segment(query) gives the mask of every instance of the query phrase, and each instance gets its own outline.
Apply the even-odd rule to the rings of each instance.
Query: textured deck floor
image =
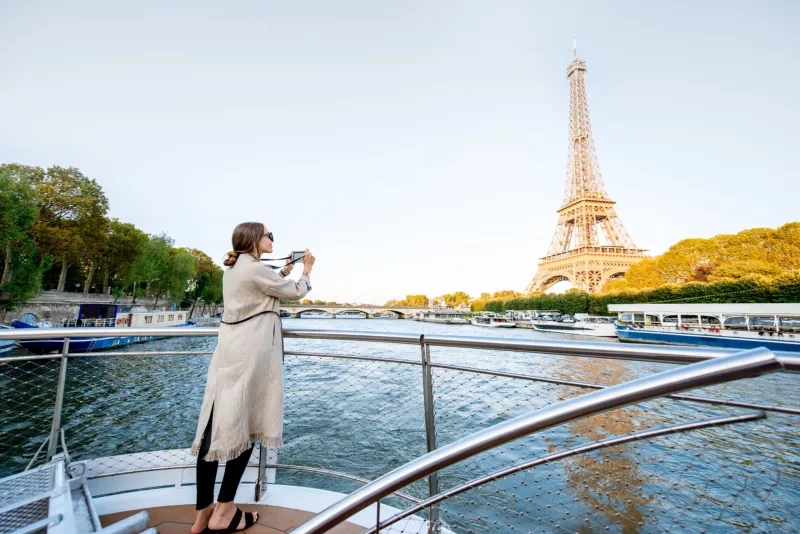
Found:
[[[260,505],[242,505],[241,510],[246,511],[259,511],[259,518],[256,524],[245,532],[254,534],[278,534],[290,532],[296,527],[314,515],[313,513],[288,508]],[[193,505],[182,505],[146,509],[150,517],[149,527],[155,527],[160,534],[185,534],[189,532],[195,518],[195,510]],[[345,523],[331,530],[331,534],[357,534],[363,532],[365,528],[349,523]],[[140,510],[129,511],[101,516],[101,523],[105,526],[139,512]]]

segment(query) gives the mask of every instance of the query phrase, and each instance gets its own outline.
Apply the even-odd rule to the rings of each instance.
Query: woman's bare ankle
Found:
[[[214,511],[216,516],[222,516],[231,515],[233,514],[228,512],[235,512],[236,506],[232,500],[231,502],[218,502],[216,507]]]

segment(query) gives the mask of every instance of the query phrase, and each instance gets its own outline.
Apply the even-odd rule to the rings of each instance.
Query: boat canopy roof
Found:
[[[800,315],[800,303],[755,303],[733,304],[705,303],[707,304],[608,304],[609,312],[647,313],[656,314],[702,314],[725,315]]]

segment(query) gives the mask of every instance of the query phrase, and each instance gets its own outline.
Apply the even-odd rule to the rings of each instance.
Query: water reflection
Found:
[[[640,470],[639,463],[627,444],[571,457],[564,462],[567,484],[584,505],[596,515],[589,520],[602,524],[617,523],[624,532],[636,532],[647,520],[643,509],[654,500],[644,492],[644,487],[650,476]],[[589,443],[627,434],[652,426],[655,419],[638,407],[632,406],[603,413],[568,423],[571,446],[576,446],[580,442]],[[627,362],[616,360],[565,358],[564,364],[557,373],[561,378],[574,380],[577,375],[590,379],[605,376],[610,384],[622,383],[632,379]],[[564,386],[561,398],[568,398],[585,394],[592,390]],[[563,443],[559,448],[554,444],[549,444],[550,453],[563,448]],[[604,516],[606,520],[599,520],[598,514]]]

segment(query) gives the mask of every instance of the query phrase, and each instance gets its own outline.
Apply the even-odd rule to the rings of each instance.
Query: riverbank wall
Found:
[[[98,294],[68,293],[51,291],[41,293],[24,304],[13,310],[6,311],[4,315],[0,312],[0,322],[7,323],[18,320],[25,314],[31,314],[36,322],[44,322],[59,323],[66,319],[76,318],[80,305],[85,303],[108,304],[114,303],[114,296]],[[170,300],[141,297],[136,300],[135,306],[140,306],[149,310],[171,310],[174,306]],[[202,303],[198,303],[193,312],[193,317],[212,316],[222,312],[222,305],[206,305]],[[123,296],[116,300],[116,304],[123,305],[132,305],[133,298],[129,296]]]

